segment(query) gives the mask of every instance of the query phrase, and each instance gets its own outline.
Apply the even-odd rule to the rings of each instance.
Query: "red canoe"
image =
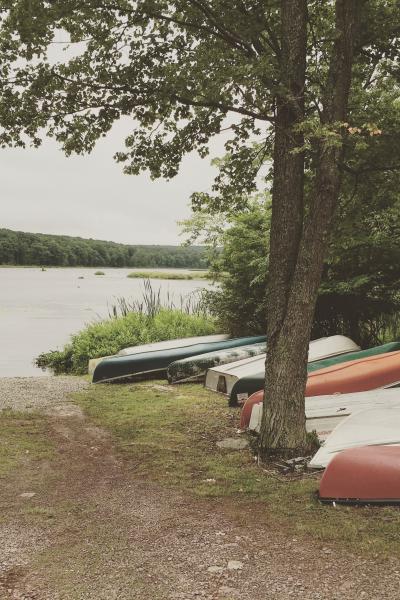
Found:
[[[400,446],[365,446],[345,450],[335,456],[328,465],[321,480],[319,492],[320,499],[325,502],[362,503],[382,503],[395,504],[400,503]]]
[[[359,392],[384,387],[400,382],[400,351],[368,357],[336,365],[310,373],[307,383],[306,392],[306,396],[326,395],[337,393],[346,393]]]
[[[329,395],[337,393],[348,393],[365,391],[390,386],[400,382],[400,351],[396,351],[338,364],[310,373],[307,382],[305,396],[314,396]],[[250,420],[253,405],[263,401],[263,391],[259,391],[248,398],[243,407],[241,415],[240,427],[244,429],[248,427]]]

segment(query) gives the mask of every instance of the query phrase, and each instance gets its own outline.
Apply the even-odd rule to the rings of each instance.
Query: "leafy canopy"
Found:
[[[43,131],[57,139],[66,153],[91,151],[99,138],[107,134],[114,122],[126,116],[132,130],[126,138],[126,147],[115,155],[127,173],[136,174],[145,169],[154,177],[172,178],[177,172],[183,156],[194,149],[203,157],[209,152],[209,139],[224,130],[229,132],[226,147],[229,158],[220,162],[212,194],[194,194],[193,201],[195,208],[207,204],[213,211],[228,207],[232,210],[257,188],[257,177],[264,166],[263,177],[270,176],[271,145],[273,141],[276,94],[281,91],[280,68],[281,44],[279,26],[279,3],[275,0],[116,0],[0,0],[0,141],[2,145],[24,145],[30,140],[39,145]],[[304,150],[310,179],[313,175],[313,140],[322,138],[331,144],[340,143],[346,131],[346,159],[342,169],[353,184],[372,172],[380,174],[398,170],[400,145],[399,126],[399,94],[400,6],[396,0],[362,0],[362,20],[355,62],[349,121],[328,126],[321,122],[321,101],[326,85],[329,60],[332,49],[333,3],[311,0],[308,4],[308,48],[306,102],[306,120],[300,125],[305,136]]]

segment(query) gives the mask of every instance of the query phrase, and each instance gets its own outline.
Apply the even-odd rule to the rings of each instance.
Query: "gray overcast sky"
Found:
[[[179,175],[171,181],[160,180],[152,181],[146,173],[136,177],[122,174],[122,165],[116,164],[112,157],[115,152],[123,148],[123,139],[132,130],[125,120],[117,124],[108,137],[100,141],[92,155],[66,158],[53,140],[45,140],[40,149],[7,149],[1,151],[0,172],[1,195],[0,212],[0,227],[35,232],[62,234],[103,239],[132,244],[176,244],[182,242],[176,222],[190,215],[188,204],[190,194],[194,191],[208,190],[216,170],[210,166],[211,157],[223,154],[223,141],[219,140],[214,143],[210,156],[203,160],[194,154],[187,157],[182,164]]]

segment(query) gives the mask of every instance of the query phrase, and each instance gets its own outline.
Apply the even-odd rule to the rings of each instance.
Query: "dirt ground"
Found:
[[[6,600],[187,600],[259,600],[299,598],[312,600],[395,599],[400,598],[400,561],[393,559],[383,562],[351,555],[335,547],[294,538],[268,524],[259,505],[253,503],[244,510],[232,500],[200,500],[137,478],[134,465],[118,456],[109,435],[89,422],[65,393],[65,401],[45,409],[48,416],[48,434],[54,445],[54,457],[33,464],[28,460],[10,475],[0,480],[0,598]]]

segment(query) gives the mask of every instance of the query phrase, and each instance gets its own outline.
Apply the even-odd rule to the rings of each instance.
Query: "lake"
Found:
[[[47,374],[33,365],[34,358],[42,352],[60,348],[69,340],[70,335],[77,332],[86,324],[108,316],[109,306],[119,297],[138,299],[142,298],[144,279],[128,279],[126,275],[134,270],[143,272],[147,269],[112,269],[102,268],[105,276],[97,276],[93,274],[99,269],[83,268],[50,268],[42,272],[40,268],[0,268],[0,335],[1,343],[0,366],[0,377],[28,376]],[[151,280],[153,290],[161,289],[161,296],[166,298],[168,294],[173,297],[178,306],[181,295],[185,297],[199,289],[210,286],[203,280]],[[179,271],[175,269],[164,269],[168,272]],[[149,269],[149,271],[162,271],[162,269]]]

